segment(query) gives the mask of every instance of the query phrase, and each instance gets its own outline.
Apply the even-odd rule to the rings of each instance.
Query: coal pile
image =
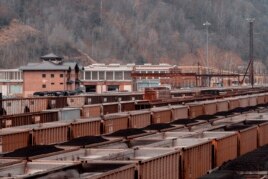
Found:
[[[242,171],[268,171],[268,145],[266,145],[253,151],[237,158],[237,159],[231,161],[225,164],[221,167],[221,170],[225,170]]]
[[[83,163],[82,166],[82,173],[89,172],[107,172],[107,171],[116,169],[124,166],[128,164],[114,164],[110,163],[106,164],[87,163]]]
[[[75,138],[67,142],[66,142],[59,145],[68,146],[82,146],[98,143],[105,142],[109,140],[102,138],[104,137],[98,136],[82,136],[84,137]]]
[[[244,177],[243,177],[237,173],[233,171],[223,170],[220,170],[213,172],[209,174],[203,176],[198,179],[244,179]]]
[[[249,125],[241,125],[237,124],[239,125],[233,125],[227,126],[223,129],[226,131],[237,131],[242,130],[253,126]]]
[[[167,123],[158,123],[156,124],[152,124],[142,129],[147,130],[159,130],[171,128],[175,127]]]
[[[214,115],[221,116],[227,116],[233,114],[233,112],[231,111],[222,111],[224,112],[219,112]]]
[[[265,107],[263,108],[268,107],[268,105],[266,104],[259,104],[256,106],[256,108],[261,107]]]
[[[28,147],[18,149],[14,151],[3,155],[5,157],[30,157],[39,155],[52,153],[55,152],[62,151],[63,149],[58,148],[52,145],[38,145],[34,146]]]
[[[248,120],[243,122],[245,123],[243,124],[250,125],[256,125],[268,122],[268,121],[256,120]]]
[[[208,121],[214,119],[218,118],[216,117],[218,116],[208,115],[201,115],[203,116],[199,116],[193,119],[196,120],[204,120]]]
[[[131,128],[128,129],[124,129],[120,130],[108,135],[109,136],[124,137],[126,137],[136,135],[147,133],[141,129]]]
[[[71,167],[74,169],[62,170],[56,172],[43,174],[41,174],[33,177],[33,178],[44,179],[71,179],[80,178],[79,170],[81,167],[77,168],[79,167]]]
[[[135,140],[128,142],[128,147],[131,148],[137,146],[142,146],[151,144],[162,141],[160,140]]]
[[[243,107],[245,108],[240,107],[233,110],[232,112],[242,113],[245,112],[252,110],[254,110],[258,107],[254,106],[251,106],[247,107]]]
[[[193,119],[179,119],[181,120],[176,120],[171,123],[174,124],[179,124],[184,125],[197,123],[199,122]]]
[[[248,107],[248,110],[256,110],[260,107],[257,105],[256,106],[252,106]]]

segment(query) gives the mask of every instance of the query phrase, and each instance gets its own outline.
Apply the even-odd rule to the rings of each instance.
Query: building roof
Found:
[[[64,70],[69,70],[69,68],[74,69],[75,69],[76,65],[79,65],[75,62],[64,62],[60,64],[56,64],[52,62],[48,61],[44,61],[40,63],[29,63],[25,66],[21,66],[20,69],[20,70],[24,71],[37,70],[61,70],[66,71]],[[80,67],[79,67],[80,69],[82,68]]]
[[[151,64],[138,65],[132,64],[123,65],[117,64],[107,64],[109,65],[103,64],[91,64],[93,65],[86,66],[84,70],[87,71],[131,71],[134,69],[137,71],[167,71],[171,68],[175,66],[176,65],[162,64],[153,65]]]
[[[58,56],[53,53],[50,53],[46,55],[39,57],[42,59],[62,59],[63,57]]]

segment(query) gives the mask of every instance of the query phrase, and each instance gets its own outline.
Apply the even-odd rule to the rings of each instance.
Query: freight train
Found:
[[[185,119],[189,118],[190,119],[206,117],[206,116],[218,114],[219,115],[225,115],[229,112],[233,112],[247,110],[256,106],[260,106],[264,105],[268,103],[268,93],[263,93],[261,94],[247,95],[228,98],[191,102],[195,100],[192,99],[185,103],[186,99],[183,102],[179,100],[170,102],[152,102],[148,105],[149,101],[140,100],[115,102],[109,103],[93,104],[83,105],[85,101],[83,96],[71,97],[66,99],[68,106],[73,107],[79,108],[81,111],[81,116],[84,118],[89,118],[98,117],[103,115],[121,112],[125,112],[137,110],[138,111],[144,109],[153,111],[158,110],[159,115],[158,120],[164,122],[169,122],[176,119],[175,115],[180,113]],[[38,102],[39,98],[37,98],[30,107],[31,111],[35,111],[32,109],[37,109],[42,112],[30,112],[21,114],[7,115],[0,117],[0,128],[32,124],[37,123],[42,123],[56,121],[60,120],[58,116],[55,111],[51,110],[44,111],[46,105]],[[173,106],[181,105],[183,104],[184,108],[184,112],[176,112],[175,108],[177,108]],[[58,102],[63,100],[61,98],[57,98]],[[140,96],[132,98],[139,99]],[[20,105],[18,100],[17,103],[13,103]],[[174,107],[166,107],[170,105]]]
[[[257,118],[268,114],[248,113],[248,115],[233,116],[233,118],[227,126],[218,125],[201,132],[189,132],[189,127],[186,126],[173,129],[169,132],[158,133],[147,131],[134,139],[128,140],[129,144],[122,148],[126,142],[121,139],[117,136],[113,138],[111,134],[120,128],[113,129],[118,123],[112,120],[131,120],[128,114],[109,115],[102,119],[83,119],[74,121],[69,124],[57,123],[44,124],[43,126],[35,127],[30,133],[30,137],[37,146],[35,147],[27,147],[4,155],[1,159],[27,159],[40,164],[44,161],[65,162],[80,162],[86,168],[97,163],[102,167],[102,171],[106,170],[110,172],[103,172],[102,176],[108,178],[123,176],[127,176],[132,179],[149,179],[157,177],[174,179],[181,178],[197,178],[218,167],[228,161],[236,158],[257,148],[268,144],[267,132],[268,124],[268,120]],[[68,134],[78,141],[87,140],[90,145],[86,146],[77,144],[80,148],[72,147],[68,142],[63,145],[65,141],[70,140]],[[8,139],[15,141],[19,136],[21,142],[15,145],[19,145],[23,142],[30,142],[27,140],[27,129],[23,131],[16,131],[17,136]],[[129,169],[126,164],[133,164],[131,172],[123,169],[117,170],[111,174],[109,167],[118,164]],[[95,143],[91,141],[90,137],[86,138],[83,136],[92,136],[92,140],[98,138]],[[77,167],[64,169],[64,174],[69,173],[65,170],[72,169],[77,169]],[[226,118],[215,121],[221,123],[226,120]],[[101,127],[108,127],[101,133]],[[129,124],[120,122],[122,127]],[[46,144],[57,144],[56,146],[49,146]],[[135,144],[132,149],[130,143]],[[42,172],[41,175],[49,174]],[[101,142],[100,139],[106,139]],[[27,150],[33,153],[25,152]],[[58,134],[57,136],[50,134]],[[17,155],[15,158],[11,156]],[[57,169],[53,173],[57,173]],[[247,119],[250,115],[250,120]],[[95,168],[94,172],[98,171]],[[103,133],[102,137],[99,136]],[[51,169],[49,173],[52,173]]]
[[[131,93],[127,92],[112,92],[114,93],[92,94],[87,94],[71,96],[50,96],[42,97],[20,98],[1,99],[0,106],[0,115],[7,115],[22,114],[28,112],[39,112],[48,109],[68,107],[81,107],[85,105],[92,104],[96,104],[116,102],[127,101],[143,100],[146,95],[141,92],[135,92]],[[254,94],[260,93],[267,92],[267,88],[260,87],[258,88],[241,88],[207,89],[197,89],[173,91],[169,93],[171,95],[164,95],[165,97],[169,96],[172,98],[166,99],[139,102],[140,109],[145,108],[149,108],[154,106],[158,106],[172,104],[181,104],[186,102],[199,101],[211,99],[220,99],[224,97],[228,97],[241,95]]]
[[[133,106],[127,108],[130,110],[120,111],[114,111],[114,113],[109,113],[103,114],[103,105],[110,109],[109,104],[97,105],[88,105],[80,108],[82,116],[80,122],[81,127],[87,129],[87,125],[90,125],[92,118],[98,118],[98,126],[93,127],[96,134],[92,133],[91,135],[95,135],[112,133],[121,130],[131,128],[144,128],[150,125],[161,123],[171,123],[174,121],[182,121],[186,120],[191,121],[209,119],[214,115],[228,115],[232,112],[241,112],[253,109],[259,106],[266,106],[268,103],[268,93],[263,94],[243,96],[218,100],[214,100],[202,102],[188,103],[184,105],[172,105],[164,107],[159,107],[143,110],[139,110],[133,111],[132,109],[136,107],[134,102],[129,104]],[[78,121],[66,121],[60,117],[64,115],[59,115],[54,111],[45,111],[47,112],[40,113],[28,114],[16,116],[5,116],[1,118],[1,124],[2,128],[11,127],[11,132],[14,126],[20,126],[19,129],[26,128],[29,134],[35,135],[35,131],[45,131],[49,134],[49,130],[59,131],[55,124],[60,123],[64,123],[65,127],[63,128],[61,124],[59,130],[64,129],[66,132],[51,132],[54,133],[63,133],[64,138],[57,141],[58,142],[64,142],[69,139],[67,138],[72,136],[68,131],[74,131],[72,128]],[[48,124],[49,126],[47,130],[40,130],[46,127]],[[86,132],[80,136],[90,135]],[[53,134],[52,136],[43,138],[53,139]],[[34,137],[32,137],[33,144],[39,144],[34,142]],[[111,105],[117,105],[121,103],[112,103]],[[9,131],[9,128],[2,129],[4,132],[5,130]],[[51,144],[54,142],[46,142],[46,144]],[[50,135],[45,133],[40,136]],[[26,147],[29,143],[28,141],[25,143]],[[19,148],[16,146],[14,147],[10,149]],[[94,116],[87,116],[93,114],[94,112]],[[55,125],[50,122],[54,121]],[[87,131],[81,129],[81,131]],[[116,108],[117,110],[121,108]]]

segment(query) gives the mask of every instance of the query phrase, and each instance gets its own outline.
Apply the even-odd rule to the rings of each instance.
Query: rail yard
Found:
[[[107,1],[103,0],[79,1],[66,0],[46,1],[26,0],[28,1],[0,0],[0,179],[235,179],[268,179],[268,49],[267,26],[268,0],[257,1],[247,0],[218,1],[154,0]]]
[[[199,88],[188,90],[169,91],[163,88],[152,88],[145,90],[145,93],[121,93],[87,94],[74,96],[44,97],[2,99],[1,105],[0,130],[1,143],[0,168],[0,176],[4,178],[72,178],[115,179],[119,178],[140,179],[163,179],[228,178],[267,178],[268,174],[267,162],[268,132],[268,87],[238,87],[236,88],[209,88],[205,89]]]

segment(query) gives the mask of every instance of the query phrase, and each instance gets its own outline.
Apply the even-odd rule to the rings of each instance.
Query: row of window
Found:
[[[85,74],[84,79],[87,80],[131,80],[131,72],[127,71],[86,71]]]
[[[131,73],[131,71],[86,71],[85,70],[83,79],[86,80],[132,80]],[[138,71],[136,72],[143,73],[165,73],[168,71]]]
[[[56,76],[54,74],[50,74],[50,77],[53,78]],[[62,78],[64,77],[64,74],[61,74],[59,75],[61,79]],[[46,78],[46,74],[42,74],[42,78]]]
[[[1,71],[0,74],[0,80],[22,80],[22,73],[20,72],[4,71]]]
[[[46,84],[44,84],[43,83],[42,88],[46,88]],[[51,85],[55,85],[55,83],[51,83]],[[60,83],[60,85],[63,85],[63,83]]]

